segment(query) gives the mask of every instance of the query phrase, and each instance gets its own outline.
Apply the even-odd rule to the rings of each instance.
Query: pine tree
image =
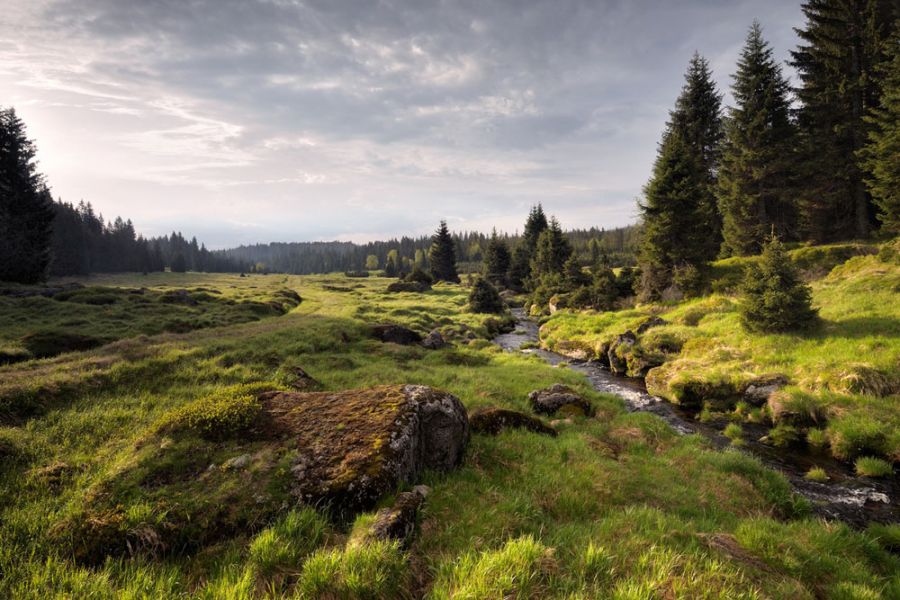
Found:
[[[703,186],[705,175],[700,161],[678,130],[668,130],[664,136],[654,166],[652,178],[644,190],[644,201],[639,204],[643,226],[639,259],[641,274],[640,290],[642,298],[649,300],[659,299],[664,291],[676,283],[676,275],[691,266],[698,268],[703,266],[708,258],[705,247],[697,243],[707,233],[702,207],[698,205],[697,188]]]
[[[799,114],[799,125],[803,142],[803,187],[799,196],[801,225],[805,236],[819,242],[852,237],[867,237],[873,222],[874,212],[857,155],[867,139],[868,127],[863,118],[879,104],[880,86],[878,66],[883,60],[884,42],[889,36],[898,13],[896,0],[809,0],[801,5],[807,20],[804,27],[796,30],[803,42],[792,54],[792,64],[797,69],[801,84],[796,93],[802,104]]]
[[[25,126],[12,108],[0,109],[0,280],[28,283],[35,283],[45,279],[49,267],[54,211],[53,200],[41,175],[37,172],[35,160],[36,151],[33,142],[27,138]]]
[[[484,276],[492,283],[496,285],[504,285],[506,281],[507,273],[510,267],[511,259],[510,253],[505,241],[499,237],[494,228],[484,256],[484,264],[483,268]]]
[[[504,304],[496,288],[488,281],[482,277],[478,277],[473,284],[472,289],[468,298],[470,311],[477,313],[493,313],[495,314],[504,312]]]
[[[888,45],[888,60],[883,63],[881,69],[884,79],[883,93],[879,107],[873,110],[872,114],[867,120],[872,127],[869,136],[869,144],[859,153],[864,161],[864,166],[868,175],[866,181],[869,191],[878,210],[878,218],[882,224],[882,230],[891,235],[900,235],[900,27]]]
[[[528,279],[531,273],[531,264],[535,254],[539,237],[548,227],[547,219],[541,205],[539,204],[531,208],[525,226],[522,238],[513,253],[510,266],[509,279],[510,286],[521,288],[528,286]]]
[[[773,50],[763,38],[760,23],[753,22],[739,61],[732,88],[736,106],[730,109],[726,125],[718,188],[719,206],[723,221],[723,236],[722,255],[758,254],[769,232],[773,227],[778,236],[784,239],[793,234],[794,224],[791,182],[792,164],[791,157],[795,140],[794,128],[790,118],[789,86],[773,56]]]
[[[721,112],[721,97],[715,87],[707,61],[695,53],[689,65],[685,84],[672,112],[659,147],[651,178],[644,190],[644,200],[639,205],[643,228],[639,258],[642,273],[641,288],[643,298],[658,299],[663,291],[676,283],[684,292],[698,292],[707,261],[717,256],[721,239],[721,226],[715,194],[722,133]]]
[[[429,252],[429,259],[431,266],[431,273],[436,281],[445,281],[458,283],[460,281],[456,267],[456,262],[455,243],[447,227],[446,222],[442,220],[438,229],[432,237],[432,243]]]
[[[683,88],[674,109],[670,114],[670,129],[678,131],[698,160],[702,176],[694,183],[698,209],[696,215],[705,228],[705,235],[695,241],[709,260],[715,258],[720,249],[721,237],[721,223],[716,194],[717,174],[721,153],[721,145],[724,135],[722,119],[722,96],[717,90],[708,61],[696,52],[690,61]]]
[[[553,218],[547,228],[539,236],[531,267],[531,279],[536,282],[540,280],[543,275],[563,274],[565,263],[573,253],[571,245],[562,230],[557,220]]]
[[[576,253],[572,252],[566,261],[563,266],[563,270],[564,286],[569,290],[574,290],[578,288],[589,284],[591,280],[590,276],[584,272]]]
[[[742,324],[748,331],[763,332],[781,332],[809,327],[816,319],[817,312],[811,307],[811,289],[801,281],[798,274],[777,237],[773,236],[765,245],[759,264],[752,264],[748,269],[741,289],[742,301],[739,312]]]

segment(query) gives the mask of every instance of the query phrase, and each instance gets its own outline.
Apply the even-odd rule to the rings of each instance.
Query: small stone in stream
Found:
[[[745,389],[743,393],[743,399],[750,404],[758,407],[766,404],[772,394],[778,391],[787,384],[787,378],[778,374],[777,376],[766,377],[760,378],[750,383]]]
[[[374,521],[362,538],[361,542],[374,541],[398,541],[403,548],[408,548],[413,539],[418,511],[430,491],[427,486],[419,485],[409,492],[400,493],[391,507],[382,509],[377,512]]]
[[[402,326],[391,324],[381,324],[373,327],[372,332],[374,337],[385,343],[394,343],[402,345],[410,345],[418,343],[422,341],[422,336],[417,332]]]
[[[555,384],[547,388],[531,392],[528,397],[534,412],[539,414],[552,415],[558,412],[567,415],[575,415],[592,416],[593,408],[589,402],[569,387],[561,384]]]
[[[491,435],[498,435],[503,429],[514,428],[520,428],[536,433],[548,435],[555,437],[558,433],[538,418],[517,411],[499,408],[487,408],[475,412],[469,416],[470,426],[474,432]]]
[[[435,329],[428,334],[422,342],[422,346],[427,349],[434,350],[443,348],[448,345],[439,330]]]

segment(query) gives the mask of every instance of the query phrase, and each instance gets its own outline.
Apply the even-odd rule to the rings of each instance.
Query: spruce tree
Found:
[[[900,28],[888,44],[888,60],[883,63],[881,70],[884,80],[883,93],[879,107],[873,110],[872,114],[867,120],[872,127],[869,136],[869,144],[860,152],[867,175],[866,181],[869,191],[878,210],[878,218],[882,225],[882,230],[891,235],[900,235]]]
[[[502,313],[505,309],[503,302],[497,289],[488,281],[482,277],[478,277],[473,284],[468,300],[469,302],[469,310],[476,313]]]
[[[432,237],[432,243],[429,252],[429,259],[431,266],[431,274],[436,281],[445,281],[458,283],[460,281],[456,267],[456,261],[455,244],[449,231],[446,222],[442,220],[438,229]]]
[[[690,63],[683,87],[660,143],[651,178],[644,190],[644,200],[639,205],[643,225],[639,259],[642,275],[641,285],[642,297],[657,300],[665,289],[677,283],[686,292],[698,292],[706,263],[718,254],[721,238],[721,226],[715,193],[722,135],[721,98],[715,87],[707,61],[695,53]]]
[[[557,220],[553,218],[547,228],[540,234],[532,262],[531,271],[531,280],[536,282],[546,275],[558,275],[563,273],[566,262],[573,253],[571,245],[562,230]]]
[[[527,287],[529,277],[531,273],[531,264],[535,254],[539,237],[548,227],[547,219],[541,205],[539,204],[531,208],[525,226],[522,238],[512,254],[509,277],[510,285],[517,288]]]
[[[670,129],[678,131],[698,160],[701,177],[694,183],[698,209],[696,215],[705,228],[705,236],[694,241],[701,249],[708,260],[715,258],[720,249],[721,237],[721,218],[717,207],[716,184],[721,152],[721,145],[724,135],[722,119],[722,96],[717,90],[708,61],[696,52],[690,61],[683,88],[670,115]]]
[[[883,60],[884,42],[889,36],[898,13],[896,0],[809,0],[801,5],[806,18],[805,27],[796,30],[803,43],[791,54],[801,82],[797,92],[800,102],[799,125],[803,143],[803,169],[800,173],[804,183],[799,196],[801,226],[806,237],[819,242],[852,237],[867,237],[873,224],[874,210],[865,185],[857,154],[866,142],[869,127],[864,119],[868,112],[879,105],[880,91],[879,65]]]
[[[802,282],[778,238],[773,235],[764,247],[762,255],[758,264],[751,264],[747,271],[741,290],[742,300],[739,312],[742,324],[747,330],[757,332],[780,332],[807,328],[815,322],[817,313],[811,306],[811,289]]]
[[[504,285],[511,262],[511,256],[505,241],[499,237],[495,229],[493,231],[484,256],[484,264],[483,268],[484,276],[492,283],[496,285]]]
[[[794,234],[791,179],[793,146],[795,141],[794,127],[790,119],[789,84],[782,75],[781,68],[774,58],[772,49],[763,38],[760,23],[753,22],[738,63],[732,90],[736,105],[730,109],[725,128],[726,134],[719,175],[719,206],[723,221],[723,236],[722,255],[758,254],[772,227],[783,240]]]
[[[27,138],[25,125],[12,108],[0,109],[0,280],[24,283],[37,283],[46,277],[50,259],[54,208],[52,198],[42,176],[37,172],[35,160],[35,145]]]

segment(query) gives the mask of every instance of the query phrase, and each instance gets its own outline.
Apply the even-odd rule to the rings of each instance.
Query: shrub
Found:
[[[769,442],[778,447],[786,447],[797,443],[800,439],[800,433],[796,427],[784,424],[780,424],[769,431],[768,438]]]
[[[369,271],[364,270],[360,271],[347,271],[344,273],[346,277],[351,278],[368,278],[370,275]]]
[[[272,386],[248,385],[238,385],[225,388],[187,404],[172,411],[163,417],[158,427],[159,432],[170,433],[187,432],[199,434],[203,437],[213,439],[225,439],[248,429],[260,412],[260,405],[256,398],[257,393]]]
[[[412,271],[404,277],[404,281],[411,282],[415,282],[429,286],[433,284],[434,280],[432,276],[417,265],[415,265]]]
[[[823,468],[819,467],[813,467],[806,473],[805,478],[811,481],[820,482],[820,483],[828,481],[829,477],[827,473]]]
[[[95,348],[104,344],[106,340],[96,337],[72,332],[53,330],[47,330],[29,334],[21,338],[20,342],[32,355],[38,358],[50,357],[69,352],[83,351]]]
[[[312,553],[323,541],[328,528],[328,522],[312,508],[305,508],[292,510],[255,536],[249,547],[249,558],[258,573],[267,578],[280,573],[296,570],[306,556]]]
[[[823,429],[811,429],[807,431],[806,437],[807,443],[811,446],[819,448],[823,448],[827,446],[829,442],[827,434]]]
[[[497,289],[484,278],[480,277],[475,282],[469,296],[469,307],[472,312],[481,313],[494,313],[496,314],[504,312],[504,305]]]
[[[874,477],[888,477],[893,475],[893,467],[889,462],[875,457],[859,457],[855,463],[855,469],[857,474],[861,476]]]
[[[741,289],[742,301],[739,312],[742,324],[748,331],[761,332],[781,332],[809,327],[816,320],[816,312],[811,306],[811,289],[801,282],[796,270],[789,260],[782,245],[774,236],[766,245],[759,264],[750,264]]]

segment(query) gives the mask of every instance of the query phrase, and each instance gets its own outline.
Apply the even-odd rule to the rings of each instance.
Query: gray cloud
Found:
[[[790,28],[800,22],[799,6],[775,0],[744,1],[556,0],[534,1],[320,0],[11,0],[13,7],[0,18],[0,84],[31,126],[44,167],[58,195],[92,201],[106,214],[125,214],[151,234],[178,228],[202,232],[214,246],[273,239],[371,238],[427,231],[444,215],[458,228],[517,228],[529,203],[542,201],[569,226],[615,226],[634,219],[634,199],[648,175],[659,133],[678,90],[687,61],[695,48],[710,58],[723,90],[750,21],[759,16],[780,57],[796,42]]]

